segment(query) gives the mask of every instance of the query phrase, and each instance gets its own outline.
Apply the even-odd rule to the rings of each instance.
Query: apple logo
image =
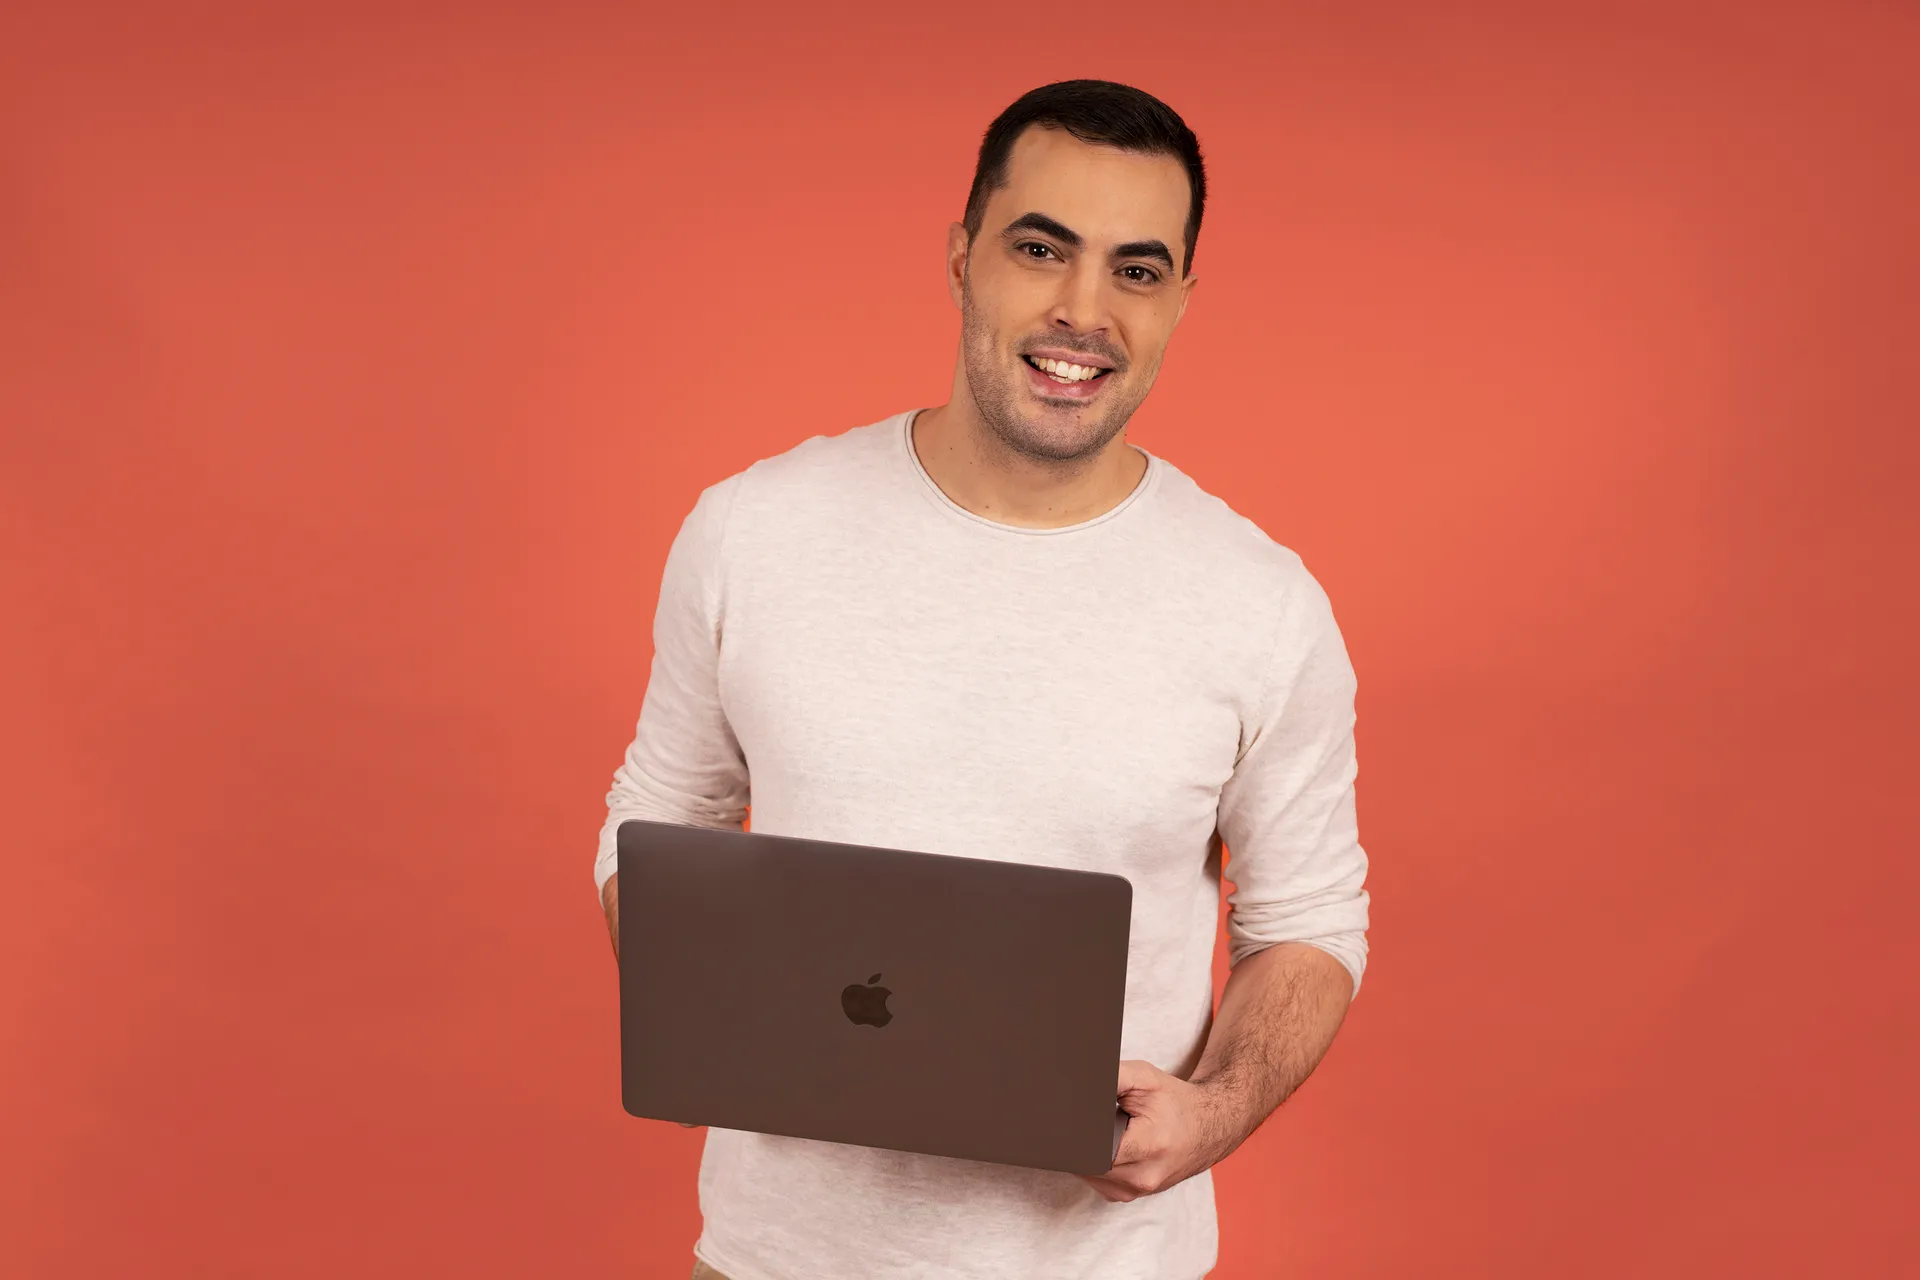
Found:
[[[886,1001],[892,993],[889,989],[874,985],[880,980],[881,974],[876,973],[868,979],[868,985],[852,984],[843,989],[841,996],[842,1007],[849,1020],[856,1025],[869,1025],[877,1028],[886,1026],[894,1016],[887,1006]]]

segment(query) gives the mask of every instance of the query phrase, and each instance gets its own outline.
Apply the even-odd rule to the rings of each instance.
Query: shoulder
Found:
[[[863,479],[895,475],[901,443],[901,414],[833,434],[815,434],[782,452],[756,462],[737,477],[745,494],[774,495],[825,488],[843,493]]]
[[[822,505],[844,511],[851,499],[857,500],[862,491],[897,479],[900,414],[833,434],[815,434],[779,453],[760,460],[710,485],[698,496],[697,509],[705,509],[710,519],[723,522],[749,521],[807,510]]]
[[[1356,676],[1328,593],[1297,552],[1169,464],[1162,478],[1168,500],[1163,505],[1171,542],[1184,543],[1184,559],[1203,566],[1212,579],[1218,617],[1244,619],[1250,643],[1257,637],[1261,652],[1256,679],[1265,692],[1258,705],[1268,706],[1270,697],[1298,701],[1309,688],[1335,698],[1352,696]]]
[[[1280,602],[1324,602],[1325,593],[1298,553],[1164,458],[1155,458],[1161,471],[1154,534],[1173,554],[1210,575],[1244,599]]]

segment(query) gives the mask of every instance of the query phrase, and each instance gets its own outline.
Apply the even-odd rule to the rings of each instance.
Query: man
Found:
[[[709,1130],[699,1183],[704,1222],[694,1275],[743,1280],[882,1280],[909,1277],[1195,1280],[1215,1264],[1217,1235],[1210,1167],[1232,1152],[1319,1063],[1358,988],[1366,953],[1366,858],[1355,833],[1354,676],[1326,596],[1298,558],[1165,461],[1127,443],[1124,427],[1150,389],[1188,300],[1206,186],[1196,137],[1165,103],[1117,83],[1073,80],[1025,94],[987,129],[963,222],[949,229],[946,285],[962,317],[960,350],[947,403],[801,444],[704,490],[668,553],[655,628],[655,659],[635,738],[614,780],[595,873],[617,948],[616,829],[629,817],[737,829],[751,797],[755,831],[1123,873],[1136,889],[1118,1100],[1132,1118],[1111,1173],[1092,1178],[733,1131]],[[1216,1018],[1210,981],[1223,841],[1231,858],[1230,977]]]

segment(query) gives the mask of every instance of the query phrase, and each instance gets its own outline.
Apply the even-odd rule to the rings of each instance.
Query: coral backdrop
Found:
[[[1014,7],[534,4],[109,4],[9,4],[0,23],[0,704],[6,707],[0,965],[0,1271],[19,1277],[684,1276],[701,1133],[627,1118],[617,1103],[615,977],[589,880],[604,791],[641,705],[658,571],[697,490],[765,454],[944,396],[958,326],[940,285],[941,249],[987,120],[1033,84],[1086,74],[1132,81],[1174,103],[1201,133],[1214,173],[1193,305],[1134,433],[1302,554],[1330,591],[1360,674],[1360,808],[1377,903],[1369,983],[1320,1075],[1219,1172],[1223,1279],[1918,1275],[1914,743],[1918,19],[1900,3]]]

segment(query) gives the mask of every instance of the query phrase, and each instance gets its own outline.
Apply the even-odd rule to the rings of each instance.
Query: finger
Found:
[[[1128,1202],[1136,1198],[1138,1193],[1124,1184],[1107,1178],[1079,1175],[1091,1188],[1104,1199],[1110,1202]]]
[[[1113,1168],[1118,1169],[1137,1163],[1154,1149],[1150,1123],[1144,1116],[1136,1115],[1131,1118],[1122,1134],[1121,1141],[1113,1159]]]
[[[1150,1063],[1142,1060],[1124,1060],[1119,1064],[1118,1077],[1118,1092],[1122,1097],[1131,1092],[1152,1090],[1158,1086],[1164,1073]]]
[[[1168,1143],[1164,1119],[1142,1106],[1130,1114],[1113,1159],[1113,1168],[1117,1170],[1136,1165],[1165,1153]]]

